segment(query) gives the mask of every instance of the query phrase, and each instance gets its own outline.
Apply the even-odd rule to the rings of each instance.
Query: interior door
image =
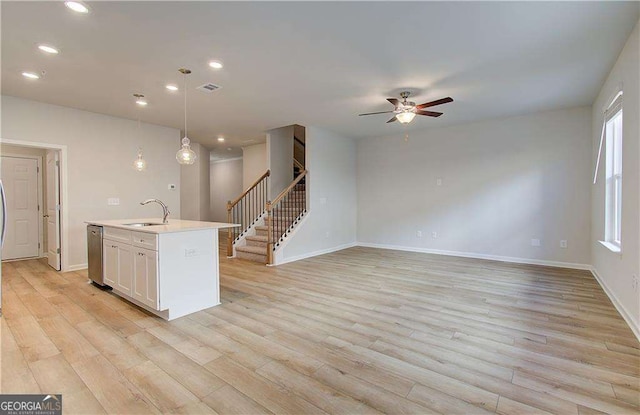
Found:
[[[34,257],[39,256],[39,217],[38,194],[38,160],[30,158],[10,157],[2,156],[1,174],[5,189],[7,200],[7,226],[5,242],[2,253],[3,259],[16,259]]]
[[[46,160],[47,184],[46,189],[47,199],[47,252],[48,262],[50,266],[59,271],[61,267],[60,242],[60,202],[59,155],[58,151],[47,151]]]

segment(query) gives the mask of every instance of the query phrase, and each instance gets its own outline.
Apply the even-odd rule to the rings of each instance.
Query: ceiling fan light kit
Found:
[[[443,116],[443,112],[425,111],[422,109],[425,108],[445,104],[454,101],[451,97],[444,98],[418,105],[406,99],[410,96],[410,91],[404,91],[399,94],[403,101],[401,101],[395,98],[386,98],[390,103],[395,106],[395,109],[391,111],[387,111],[359,114],[359,116],[392,113],[396,114],[387,123],[398,121],[403,124],[408,124],[414,119],[416,115],[421,115],[435,117]]]

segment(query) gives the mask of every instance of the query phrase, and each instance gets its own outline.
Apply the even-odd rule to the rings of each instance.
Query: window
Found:
[[[620,250],[621,246],[622,198],[622,150],[623,128],[622,94],[619,94],[607,111],[605,131],[606,136],[605,195],[605,242]]]

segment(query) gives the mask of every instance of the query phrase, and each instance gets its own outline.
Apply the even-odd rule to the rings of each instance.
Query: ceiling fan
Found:
[[[398,121],[404,124],[411,122],[416,115],[422,115],[436,117],[443,115],[443,112],[425,111],[422,109],[452,102],[454,100],[450,97],[444,98],[418,105],[414,102],[406,101],[410,94],[410,91],[404,91],[399,94],[403,100],[403,102],[395,98],[387,98],[388,101],[396,107],[393,111],[387,111],[359,114],[359,116],[371,115],[389,113],[395,113],[394,117],[390,119],[387,123]]]

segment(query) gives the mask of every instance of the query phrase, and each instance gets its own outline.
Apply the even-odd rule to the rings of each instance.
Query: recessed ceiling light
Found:
[[[47,45],[43,44],[39,44],[41,45],[38,45],[38,49],[46,53],[53,54],[58,54],[59,52],[57,48]]]
[[[38,79],[41,77],[35,73],[31,72],[22,72],[22,75],[27,78],[32,79]]]
[[[232,148],[230,147],[226,149],[229,151],[232,151]]]
[[[172,84],[168,84],[167,86],[166,84],[166,89],[167,89],[171,91],[177,91],[178,89],[178,87],[177,86]]]
[[[223,64],[219,61],[214,60],[209,62],[209,66],[215,69],[219,69],[223,68]]]
[[[65,4],[66,7],[76,12],[80,13],[85,14],[89,12],[89,10],[87,6],[81,2],[75,1],[66,1]]]
[[[224,142],[225,140],[225,138],[223,137],[218,137],[217,140],[219,142]]]

